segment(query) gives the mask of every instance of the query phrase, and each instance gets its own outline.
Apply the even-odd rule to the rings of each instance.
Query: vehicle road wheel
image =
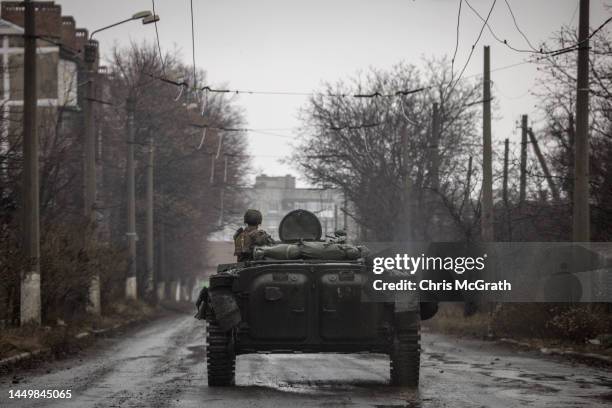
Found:
[[[409,322],[404,321],[401,328],[396,331],[396,335],[390,357],[390,364],[391,384],[397,386],[402,386],[417,387],[419,383],[420,357],[420,321],[418,313],[411,314]]]
[[[235,354],[231,348],[230,342],[231,340],[230,331],[225,332],[219,329],[216,322],[209,322],[207,326],[206,345],[207,370],[208,386],[233,386],[235,383],[235,362],[236,358]]]

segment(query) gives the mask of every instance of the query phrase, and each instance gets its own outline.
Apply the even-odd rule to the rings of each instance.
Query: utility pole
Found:
[[[132,96],[128,97],[126,105],[127,109],[127,139],[127,205],[127,224],[128,252],[129,250],[128,261],[128,272],[126,282],[126,299],[137,299],[137,276],[136,253],[136,244],[137,238],[135,212],[135,181],[134,158],[135,125],[134,120],[135,100]]]
[[[468,168],[466,176],[466,181],[465,185],[466,185],[464,193],[463,206],[463,211],[464,215],[467,215],[467,209],[470,204],[471,182],[473,160],[472,156],[470,156],[468,162]]]
[[[37,64],[36,47],[35,6],[31,0],[26,0],[24,12],[24,95],[23,118],[23,154],[24,166],[23,170],[24,230],[24,248],[27,264],[21,276],[20,315],[20,325],[31,323],[41,325],[40,254],[39,207],[39,149],[37,131],[37,83],[36,68]]]
[[[343,229],[348,235],[348,202],[346,192],[345,190],[343,193]]]
[[[161,218],[159,221],[159,245],[158,264],[157,287],[157,301],[165,300],[166,290],[166,281],[167,279],[165,267],[165,224]]]
[[[502,195],[503,199],[505,216],[505,220],[508,234],[507,238],[508,242],[512,240],[512,228],[510,214],[509,206],[508,187],[509,155],[509,140],[510,139],[506,138],[504,144],[504,154],[503,177],[503,191]]]
[[[567,185],[568,195],[569,199],[573,201],[574,178],[574,174],[575,140],[575,130],[574,115],[570,112],[568,119],[568,127],[567,131],[568,135],[568,146],[566,159],[568,168],[568,180],[570,180]]]
[[[407,130],[404,128],[401,134],[401,151],[404,170],[401,193],[402,209],[401,223],[395,232],[396,238],[401,241],[409,241],[413,236],[412,219],[413,205],[413,201],[411,196],[412,188],[408,163],[409,163],[408,138]],[[363,230],[360,226],[360,239],[363,239]],[[346,210],[346,191],[345,193],[345,212]],[[346,225],[346,211],[345,213],[345,227]]]
[[[439,152],[439,129],[440,125],[439,114],[439,107],[438,103],[433,103],[432,112],[431,132],[429,144],[429,163],[430,189],[427,193],[427,197],[428,201],[426,205],[427,209],[427,222],[424,224],[430,227],[425,227],[425,236],[438,237],[440,233],[439,222],[439,195],[440,191],[439,174],[439,165],[440,161]]]
[[[154,255],[155,257],[154,250],[154,141],[152,135],[149,135],[148,163],[147,168],[147,174],[146,197],[147,202],[146,213],[146,252],[147,282],[145,287],[148,299],[152,300],[154,296]]]
[[[489,46],[484,46],[484,70],[483,93],[483,174],[482,197],[482,207],[481,230],[482,240],[486,242],[494,241],[493,218],[493,203],[492,180],[492,152],[491,129],[491,93],[490,70],[490,50]]]
[[[526,199],[526,183],[527,161],[527,150],[528,138],[527,134],[528,120],[528,115],[522,115],[521,122],[521,144],[520,167],[520,178],[519,201],[519,208],[523,205]]]
[[[95,96],[96,64],[98,57],[98,42],[90,39],[85,46],[85,60],[87,72],[86,95],[84,103],[85,125],[84,150],[84,214],[88,223],[88,227],[85,231],[86,236],[84,242],[91,240],[95,241],[97,237],[96,196],[97,196],[96,163],[96,142],[94,120],[94,104],[93,100]],[[88,311],[97,316],[101,313],[100,290],[100,283],[99,276],[96,272],[92,277],[89,289],[89,300]]]
[[[507,212],[508,206],[508,178],[509,156],[509,140],[510,139],[506,138],[504,144],[504,154],[503,177],[503,187],[502,194],[504,205]]]
[[[484,65],[483,88],[483,174],[482,197],[481,238],[483,242],[490,242],[494,241],[493,189],[492,186],[492,147],[491,124],[491,91],[490,68],[490,50],[489,46],[484,46]],[[487,330],[489,338],[493,336],[493,329],[489,322]],[[489,315],[491,316],[495,308],[495,304],[489,304]]]
[[[588,242],[590,238],[589,178],[589,59],[589,22],[590,4],[589,0],[580,0],[578,48],[577,75],[576,120],[574,167],[573,215],[573,242]]]
[[[227,185],[228,175],[228,156],[224,154],[224,160],[223,181],[220,192],[220,209],[219,220],[218,225],[222,227],[225,215],[225,190]]]
[[[439,191],[439,151],[438,147],[439,143],[439,136],[440,138],[439,130],[440,124],[438,103],[433,103],[432,126],[432,130],[430,147],[431,161],[431,187],[436,195]]]
[[[557,188],[553,180],[547,164],[543,155],[539,147],[539,145],[531,128],[529,128],[528,132],[533,149],[539,162],[548,184],[554,201],[557,202],[559,201],[559,193]]]
[[[334,204],[334,232],[338,230],[338,205],[336,204]]]

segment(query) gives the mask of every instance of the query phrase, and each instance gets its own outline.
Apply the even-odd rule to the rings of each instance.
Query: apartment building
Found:
[[[253,186],[242,190],[246,204],[246,208],[254,208],[260,210],[263,216],[263,223],[261,227],[278,240],[278,227],[283,217],[289,212],[296,209],[304,209],[312,212],[317,215],[321,223],[323,235],[332,235],[336,229],[346,229],[350,239],[357,239],[359,231],[355,221],[342,210],[347,206],[343,193],[336,189],[312,188],[304,188],[296,187],[296,179],[293,175],[277,176],[268,176],[264,174],[257,176]],[[242,218],[234,220],[221,231],[212,234],[209,240],[214,241],[231,241],[233,233],[242,223]]]
[[[85,52],[85,46],[88,42],[88,30],[76,27],[74,17],[62,15],[61,7],[52,1],[34,2],[37,43],[37,89],[38,93],[39,121],[58,120],[58,111],[62,116],[62,126],[76,126],[80,115],[75,115],[82,111],[83,82],[85,78],[83,57]],[[1,70],[0,91],[2,115],[2,130],[5,136],[10,134],[19,137],[20,133],[16,127],[20,128],[23,103],[24,47],[24,7],[22,2],[12,1],[1,2],[0,13],[0,48]],[[98,43],[90,42],[97,48]],[[96,70],[98,66],[96,54]]]

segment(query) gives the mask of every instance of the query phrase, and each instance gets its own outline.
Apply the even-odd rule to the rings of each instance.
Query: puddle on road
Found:
[[[164,356],[160,355],[140,355],[138,356],[128,357],[122,358],[122,361],[135,361],[143,359],[160,358]]]
[[[526,378],[537,381],[567,381],[569,377],[562,375],[540,374],[541,373],[535,374],[537,373],[521,373],[520,372],[519,377],[524,378]]]
[[[379,382],[356,381],[358,382],[336,381],[310,380],[272,383],[256,380],[250,385],[237,385],[233,391],[249,393],[258,389],[265,393],[276,392],[304,397],[322,399],[316,406],[371,406],[377,408],[422,408],[421,399],[415,389],[393,387]],[[388,401],[390,402],[377,405],[377,401]]]
[[[612,391],[611,393],[605,394],[600,395],[599,398],[605,401],[611,401],[612,403]]]
[[[486,355],[474,360],[461,360],[455,355],[438,351],[424,353],[423,367],[434,372],[436,376],[442,375],[449,379],[469,373],[477,374],[466,386],[476,386],[482,388],[487,388],[490,394],[525,405],[552,406],[601,406],[602,401],[612,401],[612,378],[590,372],[588,368],[583,372],[562,364],[542,360],[533,365],[533,360],[525,361],[507,356]]]

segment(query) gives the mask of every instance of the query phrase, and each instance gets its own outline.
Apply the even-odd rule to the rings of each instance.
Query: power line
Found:
[[[455,60],[458,50],[459,43],[460,27],[460,21],[462,6],[463,0],[460,0],[459,5],[459,7],[457,16],[456,35],[456,39],[455,46],[452,59],[451,60],[451,81],[452,83],[454,72],[454,64]]]
[[[570,21],[568,25],[570,25],[571,26],[577,14],[577,12],[579,8],[579,3],[577,0],[576,5],[576,6],[574,10]]]
[[[469,54],[468,58],[461,71],[459,76],[453,85],[448,95],[452,94],[457,84],[461,79],[466,68],[470,61],[473,54],[475,48],[479,41],[481,37],[485,27],[488,25],[488,21],[491,15],[497,0],[493,0],[492,4],[488,13],[486,20],[484,20],[484,23],[481,28],[477,38],[472,47]],[[468,5],[470,4],[465,0]]]
[[[530,94],[531,90],[528,89],[528,90],[521,94],[517,96],[510,96],[503,92],[500,88],[496,83],[492,81],[494,87],[500,95],[501,94],[505,99],[512,100],[516,100],[521,99]]]
[[[380,123],[368,123],[370,124],[366,124],[354,126],[349,125],[345,126],[332,126],[327,128],[327,129],[335,131],[348,130],[354,130],[370,128],[380,126]]]
[[[488,22],[489,17],[486,19],[482,17],[474,7],[472,7],[468,0],[464,0],[470,9],[484,22],[484,26],[486,26],[496,41],[497,41],[514,51],[520,53],[527,53],[543,55],[555,56],[578,50],[581,46],[587,42],[599,31],[612,21],[612,17],[608,18],[585,39],[574,44],[562,48],[545,51],[542,49],[537,50],[531,44],[518,25],[511,9],[510,9],[515,25],[517,29],[533,49],[522,49],[514,47],[506,40],[499,38]],[[507,1],[505,2],[510,7]]]
[[[309,92],[279,91],[263,91],[232,89],[218,89],[206,86],[199,89],[203,91],[213,93],[244,95],[292,96],[297,96],[341,98],[388,98],[404,96],[417,93],[431,89],[438,86],[439,84],[406,90],[402,90],[386,93],[375,92],[367,94],[339,93]],[[536,63],[544,59],[557,56],[573,50],[567,50],[563,49],[555,54],[543,55],[526,60],[490,69],[493,72],[501,71],[514,68],[519,66]],[[178,81],[161,76],[154,75],[150,73],[145,73],[145,75],[168,84],[179,87],[188,88],[189,84],[185,81]],[[463,75],[465,68],[455,82],[449,81],[446,85],[456,85],[457,82],[481,76],[482,72],[465,76]]]
[[[537,52],[538,51],[532,44],[528,38],[520,28],[517,22],[516,18],[508,0],[504,0],[510,13],[512,17],[515,27],[517,30],[525,40],[527,43],[532,49],[533,50]]]
[[[165,83],[181,87],[187,87],[189,86],[187,82],[185,81],[175,81],[164,76],[160,76],[154,75],[150,73],[143,73],[147,76],[155,80],[158,80]]]
[[[157,18],[155,18],[156,14],[155,0],[152,0],[152,7],[154,24],[156,36],[156,39],[158,48],[160,61],[162,65],[162,71],[165,75],[166,71],[165,70],[165,64],[161,48],[159,34],[157,20]]]
[[[205,92],[215,93],[243,95],[258,95],[303,96],[308,96],[312,97],[316,96],[340,98],[374,98],[378,97],[387,98],[408,95],[421,92],[432,88],[433,86],[420,87],[415,89],[401,90],[389,93],[384,93],[376,92],[368,94],[335,93],[309,92],[277,91],[259,91],[249,90],[227,89],[218,89],[208,86],[198,89]],[[180,87],[190,87],[186,81],[177,81],[161,76],[154,75],[150,73],[145,73],[145,75],[165,83]]]
[[[404,96],[420,92],[430,88],[430,86],[426,87],[422,87],[414,89],[402,90],[390,93],[385,93],[375,92],[367,94],[360,93],[356,94],[342,93],[327,93],[305,92],[277,91],[259,91],[247,90],[225,89],[214,89],[209,86],[205,86],[200,90],[212,93],[226,93],[239,94],[262,95],[274,95],[297,96],[319,96],[341,98],[351,97],[352,98],[372,98],[381,97],[386,98],[400,96]],[[178,86],[183,84],[173,81],[168,81]]]
[[[196,128],[214,130],[228,132],[233,132],[244,133],[249,132],[267,134],[273,134],[267,131],[270,129],[237,128],[196,124],[191,123],[191,126]],[[334,126],[324,127],[323,129],[336,131],[347,130],[351,130],[364,129],[376,127],[382,125],[379,123],[365,123],[367,124],[354,125],[338,126]],[[274,136],[286,136],[282,135],[274,134]],[[292,128],[298,130],[304,128]]]
[[[521,49],[514,47],[505,39],[501,39],[492,28],[488,22],[469,2],[468,0],[464,0],[468,6],[472,11],[480,20],[484,22],[485,25],[495,40],[516,52],[523,53],[527,53],[540,52],[536,50],[536,51],[525,49]]]
[[[255,130],[251,129],[250,132],[251,133],[260,134],[262,135],[276,137],[290,139],[295,139],[295,136],[279,134],[277,133],[267,132],[269,131]]]
[[[193,73],[193,84],[194,88],[195,88],[197,84],[196,73],[195,52],[195,36],[194,21],[193,4],[193,0],[190,0],[190,6],[191,24],[192,46],[192,51]]]

